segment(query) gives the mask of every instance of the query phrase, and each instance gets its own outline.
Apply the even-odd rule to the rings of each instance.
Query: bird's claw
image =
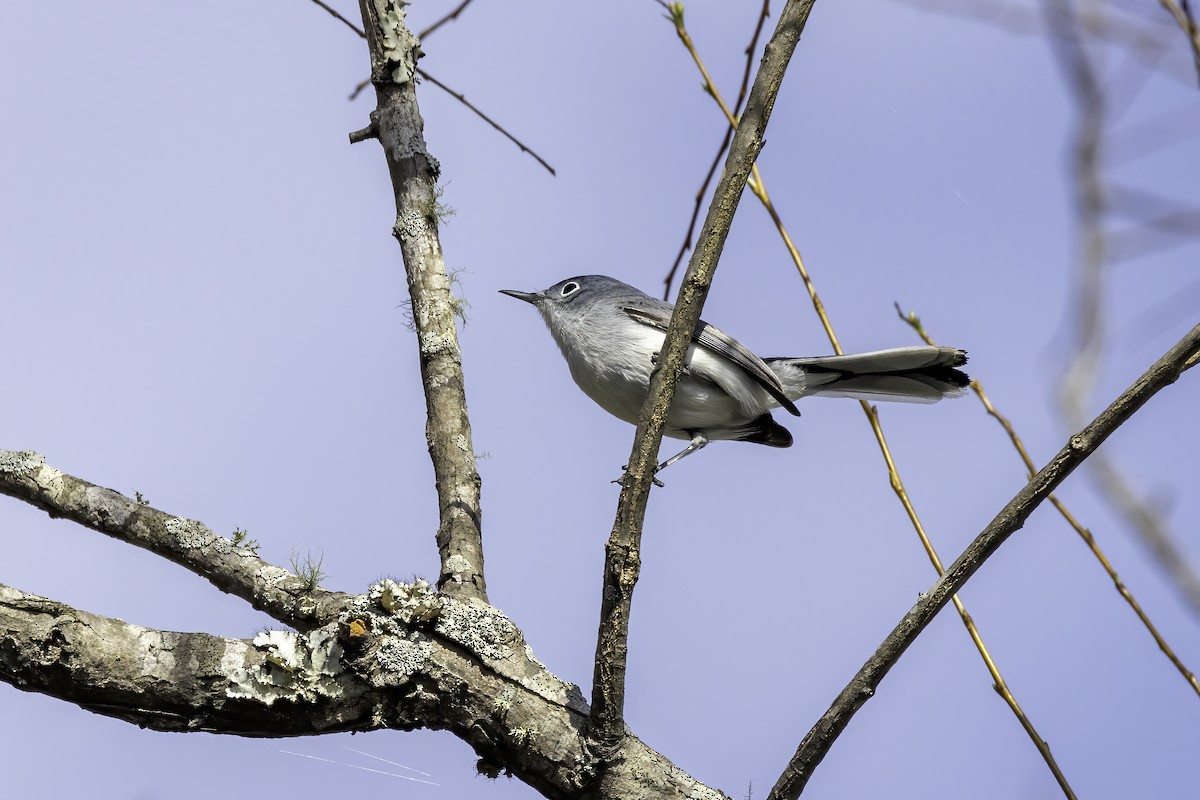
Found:
[[[629,476],[627,471],[628,469],[628,465],[622,466],[623,473],[619,478],[612,481],[612,483],[620,485],[624,487]],[[651,480],[654,485],[661,488],[665,488],[665,484],[661,480],[654,476],[652,476]],[[656,467],[654,472],[658,472],[658,467]]]

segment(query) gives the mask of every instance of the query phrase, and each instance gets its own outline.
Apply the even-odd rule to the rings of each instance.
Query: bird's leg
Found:
[[[658,465],[655,471],[657,474],[672,464],[691,454],[705,447],[709,442],[708,438],[701,432],[697,431],[689,431],[692,435],[691,441],[685,449]]]
[[[709,439],[701,432],[695,431],[689,431],[692,435],[692,439],[686,448],[660,464],[655,469],[655,475],[686,456],[703,448],[709,443]],[[629,475],[625,471],[621,477],[612,482],[623,486]],[[663,487],[663,482],[654,476],[652,480],[656,486]],[[628,464],[621,468],[628,471]]]

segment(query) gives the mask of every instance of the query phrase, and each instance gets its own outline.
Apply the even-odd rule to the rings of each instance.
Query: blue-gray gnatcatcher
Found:
[[[701,321],[691,341],[663,435],[691,441],[687,448],[658,465],[659,471],[715,440],[735,440],[789,448],[793,440],[790,432],[772,419],[771,410],[780,406],[799,416],[793,401],[807,395],[815,395],[930,403],[962,393],[970,378],[956,367],[966,363],[966,352],[946,347],[914,346],[850,355],[798,358],[760,358],[722,330]],[[505,294],[533,304],[541,313],[561,351],[578,386],[605,410],[625,421],[636,425],[674,307],[609,276],[592,275],[569,278],[541,292],[501,290]]]

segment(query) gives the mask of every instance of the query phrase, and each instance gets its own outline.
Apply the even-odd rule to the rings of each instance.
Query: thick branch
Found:
[[[419,347],[421,376],[427,403],[426,435],[439,501],[439,526],[436,539],[442,564],[438,587],[454,596],[486,599],[481,531],[480,477],[476,468],[455,319],[458,301],[453,297],[438,236],[438,163],[427,151],[415,90],[416,61],[421,55],[419,43],[404,25],[404,4],[396,0],[359,0],[371,58],[371,79],[377,94],[377,110],[371,115],[388,165],[395,196],[397,219],[393,232],[401,247]]]
[[[763,137],[783,76],[813,4],[813,0],[788,0],[764,55],[735,135],[696,247],[683,280],[657,370],[652,378],[649,396],[643,406],[614,525],[606,550],[601,616],[596,653],[591,731],[603,753],[620,741],[624,733],[623,707],[629,618],[632,593],[640,568],[640,541],[649,492],[666,418],[689,344],[744,187],[763,142]]]
[[[1197,325],[1081,432],[1071,437],[1066,446],[1017,494],[910,610],[840,694],[826,713],[805,737],[767,799],[798,798],[811,774],[857,711],[873,694],[885,675],[928,624],[990,556],[1022,525],[1035,508],[1121,425],[1159,391],[1174,382],[1200,352],[1200,325]]]
[[[100,714],[159,731],[201,731],[239,735],[280,737],[366,729],[376,699],[354,690],[355,676],[324,674],[324,681],[314,681],[302,703],[269,694],[265,684],[256,686],[255,675],[277,673],[283,686],[287,671],[268,662],[270,654],[247,641],[204,634],[152,630],[77,609],[0,584],[0,679],[24,690],[48,694]]]
[[[251,641],[147,629],[0,585],[0,681],[62,699],[101,714],[160,731],[195,731],[275,738],[345,731],[424,728],[449,730],[477,750],[480,772],[514,774],[551,799],[600,797],[583,735],[588,709],[577,688],[556,678],[532,657],[519,630],[499,611],[474,601],[463,602],[432,591],[423,581],[407,585],[385,580],[351,602],[341,619],[306,634],[278,631],[262,632]],[[621,743],[620,764],[611,771],[617,798],[679,800],[726,800],[725,796],[697,782],[631,735]]]
[[[113,538],[149,550],[192,571],[225,592],[241,597],[283,624],[304,630],[323,625],[340,613],[350,595],[311,587],[307,581],[259,558],[251,549],[237,546],[197,521],[171,515],[120,494],[49,467],[41,455],[31,452],[0,450],[0,492],[45,510],[50,516],[69,519]]]

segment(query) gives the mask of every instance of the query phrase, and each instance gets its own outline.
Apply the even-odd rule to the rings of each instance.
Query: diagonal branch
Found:
[[[657,450],[683,362],[735,212],[752,167],[763,144],[763,137],[783,76],[812,7],[814,0],[787,0],[776,29],[767,45],[743,115],[733,138],[728,157],[682,284],[647,400],[643,405],[610,539],[606,546],[601,615],[595,661],[591,736],[600,746],[603,760],[625,735],[623,709],[629,618],[632,594],[640,568],[640,542]]]
[[[796,799],[815,769],[854,715],[872,696],[886,674],[922,631],[980,567],[1014,532],[1022,527],[1031,513],[1077,467],[1157,392],[1176,381],[1200,353],[1200,325],[1197,325],[1154,364],[1081,432],[1071,437],[1065,447],[1029,481],[909,611],[839,695],[826,713],[805,737],[769,795],[768,800]]]
[[[524,144],[481,110],[467,100],[464,94],[453,90],[420,68],[417,68],[417,72],[420,77],[441,89],[456,99],[471,111],[494,128],[498,132],[517,146],[520,150],[536,160],[540,164],[551,174],[556,176],[556,170],[538,154]]]
[[[460,15],[473,0],[463,0],[457,7],[429,26],[418,33],[418,39],[424,40],[428,36],[433,33],[446,23],[457,20]]]
[[[1069,525],[1081,538],[1091,551],[1114,584],[1116,590],[1132,609],[1159,647],[1196,693],[1200,697],[1200,681],[1193,672],[1186,667],[1170,646],[1120,577],[1088,528],[1084,527],[1074,515],[1056,495],[1051,494],[1047,499]],[[978,379],[973,379],[970,387],[987,412],[1003,429],[1026,468],[1028,477],[1032,478],[1036,473],[1036,467],[1022,440],[1011,421],[996,408]],[[896,303],[896,309],[901,318],[912,327],[921,339],[931,346],[937,345],[924,328],[920,319],[914,311],[904,314]],[[998,689],[1003,688],[999,679],[996,684]]]
[[[165,513],[121,494],[67,474],[47,465],[40,454],[24,451],[0,450],[0,492],[45,510],[52,517],[65,518],[113,538],[143,548],[176,563],[211,582],[216,588],[244,599],[282,623],[304,631],[327,623],[341,612],[351,596],[314,587],[303,578],[260,559],[252,549],[237,546],[199,522]]]
[[[427,151],[415,89],[415,65],[421,54],[419,43],[405,26],[403,4],[389,0],[359,0],[371,58],[371,79],[377,93],[377,109],[372,115],[372,125],[383,148],[394,190],[397,218],[393,232],[401,248],[419,347],[420,367],[427,408],[426,436],[439,500],[439,525],[436,537],[442,565],[437,587],[455,596],[486,600],[481,526],[480,477],[476,468],[455,319],[458,301],[453,297],[438,234],[437,178],[441,167]],[[386,14],[380,14],[380,6],[390,7]]]

